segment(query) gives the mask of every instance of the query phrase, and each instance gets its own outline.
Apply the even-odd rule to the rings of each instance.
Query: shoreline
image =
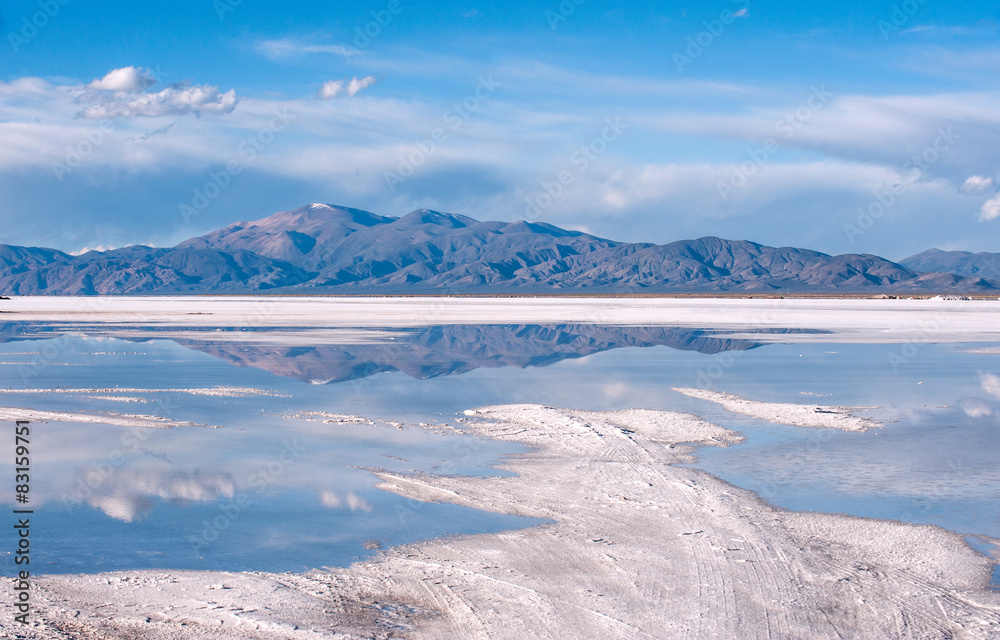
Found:
[[[989,590],[993,562],[970,548],[961,535],[935,527],[828,514],[786,512],[703,471],[682,467],[701,446],[725,446],[741,439],[736,434],[693,415],[667,411],[633,410],[602,412],[562,410],[534,405],[508,405],[469,411],[463,424],[471,434],[527,444],[529,451],[502,459],[497,465],[518,475],[488,478],[378,473],[380,487],[420,501],[445,501],[488,510],[549,519],[554,523],[506,532],[436,539],[389,549],[376,558],[341,569],[294,574],[151,571],[38,577],[36,596],[45,625],[33,630],[6,629],[10,614],[0,624],[0,630],[29,631],[27,638],[97,637],[192,638],[314,638],[335,630],[340,637],[485,638],[780,638],[799,637],[988,638],[1000,635],[1000,595]]]
[[[242,338],[236,329],[264,329],[281,334],[288,329],[310,329],[310,341],[380,341],[376,330],[451,325],[583,324],[615,326],[648,326],[711,330],[712,337],[748,339],[770,343],[790,342],[879,344],[941,342],[1000,343],[1000,324],[995,322],[1000,301],[963,301],[838,299],[628,298],[514,298],[382,297],[378,298],[264,297],[186,297],[106,298],[37,297],[13,299],[3,307],[10,322],[49,325],[48,334],[26,334],[30,339],[49,339],[64,335],[128,335],[130,331],[143,338],[151,328],[170,329],[201,340]],[[232,328],[232,331],[192,332],[194,328]],[[160,330],[152,337],[170,337]]]

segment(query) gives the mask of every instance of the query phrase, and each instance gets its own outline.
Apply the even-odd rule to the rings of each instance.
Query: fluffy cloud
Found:
[[[375,77],[367,76],[361,79],[356,78],[352,78],[348,85],[347,91],[349,96],[353,97],[362,90],[376,83]]]
[[[979,214],[979,221],[989,221],[1000,217],[1000,194],[998,194],[983,204]]]
[[[203,113],[214,114],[228,114],[234,110],[239,100],[234,90],[223,93],[216,87],[208,85],[194,86],[179,85],[170,87],[158,92],[126,95],[86,108],[78,113],[78,117],[92,119],[173,116],[178,116],[193,113],[199,116]]]
[[[347,82],[346,91],[348,96],[353,97],[362,90],[376,83],[376,79],[372,76],[367,76],[361,79],[354,77],[350,81],[340,80],[331,80],[324,83],[317,94],[319,98],[324,100],[334,98],[345,90],[345,82]]]
[[[77,256],[85,254],[91,251],[103,252],[115,249],[116,247],[108,245],[98,245],[93,247],[86,246],[78,250],[69,252],[71,256],[72,255]]]
[[[961,189],[964,193],[973,194],[978,194],[986,192],[993,184],[993,178],[976,175],[974,175],[967,178]]]
[[[321,99],[331,99],[337,96],[343,88],[343,80],[331,80],[324,83],[318,93],[318,97]]]
[[[209,85],[192,86],[185,83],[172,85],[157,92],[149,91],[157,82],[151,70],[134,66],[115,69],[85,85],[84,91],[77,96],[75,102],[91,105],[78,112],[75,117],[89,119],[101,119],[168,116],[177,116],[192,113],[199,116],[203,113],[226,114],[232,112],[239,100],[234,90],[223,93],[217,87]]]
[[[134,92],[148,89],[157,83],[150,70],[132,66],[111,70],[102,78],[94,80],[87,85],[87,89],[97,91]]]

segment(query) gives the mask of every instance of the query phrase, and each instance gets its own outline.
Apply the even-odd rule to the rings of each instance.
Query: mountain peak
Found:
[[[286,261],[297,261],[309,254],[318,246],[322,252],[335,246],[352,234],[360,230],[395,221],[397,218],[383,217],[363,210],[318,203],[311,203],[297,209],[279,212],[258,220],[231,225],[203,236],[192,238],[177,245],[177,249],[212,249],[224,251],[248,251],[270,258]],[[318,258],[302,266],[310,267],[323,260]]]
[[[479,221],[465,215],[444,213],[428,209],[418,209],[407,214],[398,219],[394,225],[400,228],[424,225],[433,225],[451,228],[461,228],[471,226],[479,223]]]
[[[279,212],[251,223],[252,225],[270,227],[277,226],[300,225],[314,223],[328,223],[332,221],[344,224],[351,224],[369,226],[393,221],[395,218],[380,216],[364,210],[319,203],[312,203],[293,210]],[[297,228],[293,230],[304,231]]]

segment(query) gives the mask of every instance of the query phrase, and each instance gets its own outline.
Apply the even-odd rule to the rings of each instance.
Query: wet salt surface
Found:
[[[135,411],[226,427],[154,430],[57,423],[33,424],[34,557],[45,572],[88,572],[134,568],[173,568],[280,571],[347,564],[388,546],[448,533],[484,532],[527,526],[537,521],[446,505],[415,502],[374,488],[367,467],[472,474],[498,473],[489,464],[517,449],[505,444],[429,432],[415,425],[400,429],[390,422],[460,425],[461,411],[474,406],[528,402],[587,409],[660,408],[692,412],[748,436],[745,444],[701,450],[697,466],[784,508],[832,512],[934,524],[967,534],[1000,538],[1000,465],[994,453],[1000,443],[1000,398],[991,375],[1000,375],[1000,356],[964,351],[993,345],[776,344],[707,354],[661,346],[611,348],[563,357],[546,357],[548,347],[533,332],[528,358],[512,358],[519,345],[499,356],[472,351],[464,362],[459,348],[443,364],[419,350],[380,351],[369,361],[344,355],[349,379],[328,384],[305,384],[320,358],[296,346],[282,353],[188,348],[166,339],[134,343],[117,339],[72,337],[53,349],[54,339],[18,341],[0,345],[0,370],[0,404],[56,411]],[[888,424],[865,434],[780,426],[730,413],[713,404],[672,393],[672,386],[709,388],[763,401],[882,407],[872,413]],[[305,410],[376,418],[376,425],[315,422],[285,417]],[[142,390],[221,387],[257,388],[272,395],[212,396]],[[56,387],[101,389],[101,399],[73,393],[38,393]],[[114,386],[147,400],[139,405],[112,400]],[[13,473],[4,460],[0,473]]]

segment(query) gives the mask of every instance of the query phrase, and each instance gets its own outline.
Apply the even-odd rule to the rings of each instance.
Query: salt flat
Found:
[[[970,549],[959,535],[938,528],[834,515],[784,512],[706,473],[672,464],[691,460],[696,446],[725,446],[740,439],[734,433],[690,414],[647,410],[588,412],[529,405],[511,405],[467,411],[469,432],[528,445],[532,450],[503,462],[517,476],[494,478],[378,473],[382,488],[423,501],[443,501],[552,520],[553,524],[498,534],[454,537],[395,548],[372,560],[341,569],[294,574],[146,571],[40,577],[35,595],[40,621],[30,628],[10,628],[11,615],[0,617],[0,630],[27,638],[254,638],[258,639],[365,638],[740,639],[946,638],[987,639],[1000,636],[1000,595],[987,589],[992,562]]]
[[[20,297],[0,303],[3,319],[9,322],[49,322],[72,327],[97,324],[109,332],[122,325],[170,327],[372,328],[376,327],[399,328],[449,324],[502,324],[575,323],[712,328],[722,337],[749,337],[761,341],[786,342],[890,343],[911,342],[1000,342],[1000,300],[892,300],[852,299],[614,298],[555,297],[535,298],[361,297]],[[387,338],[369,331],[348,335],[318,331],[307,338],[313,342],[378,341]],[[215,332],[212,340],[246,340],[237,333]],[[788,328],[832,333],[758,333],[764,331]]]
[[[0,604],[0,636],[35,638],[453,638],[719,638],[728,639],[943,638],[987,639],[1000,637],[1000,594],[989,591],[991,560],[973,551],[960,535],[939,528],[836,515],[785,512],[707,473],[675,465],[692,460],[699,446],[728,446],[740,436],[691,414],[654,410],[586,411],[531,405],[504,405],[469,411],[464,432],[528,446],[529,452],[502,461],[510,477],[466,477],[374,471],[383,489],[423,502],[442,502],[549,520],[551,524],[510,532],[446,538],[393,548],[348,568],[283,574],[141,570],[99,574],[39,576],[34,584],[35,626],[13,628],[9,602]],[[5,321],[56,323],[57,329],[99,335],[139,325],[167,329],[149,336],[208,333],[213,341],[233,332],[191,331],[192,327],[303,328],[311,340],[385,340],[377,329],[462,324],[583,323],[670,326],[718,330],[717,335],[752,335],[755,340],[868,343],[1000,341],[1000,302],[832,299],[526,298],[191,298],[19,298],[1,303]],[[861,431],[878,425],[847,407],[768,403],[722,393],[678,388],[683,392],[741,413],[782,424]],[[137,426],[194,426],[148,416],[34,411],[9,408],[0,411],[7,418]],[[149,392],[144,388],[92,386],[72,393]],[[268,393],[258,388],[215,387],[222,396]],[[314,414],[316,419],[344,420],[343,414]],[[70,394],[70,390],[38,389],[26,392]],[[767,333],[785,328],[816,333]],[[169,391],[206,394],[186,387]]]

